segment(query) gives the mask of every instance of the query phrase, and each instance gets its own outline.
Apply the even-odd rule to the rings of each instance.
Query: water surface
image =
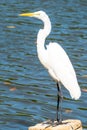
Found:
[[[72,100],[67,90],[62,87],[64,97],[63,106],[63,119],[72,119],[72,118],[81,120],[84,128],[87,129],[87,92],[85,92],[87,89],[87,0],[57,0],[59,1],[53,0],[48,1],[38,0],[37,1],[31,0],[22,1],[14,0],[9,0],[5,1],[5,0],[0,2],[0,60],[0,129],[3,130],[5,129],[10,130],[25,130],[30,126],[47,119],[55,119],[56,115],[56,99],[57,91],[55,82],[51,78],[47,72],[40,63],[37,57],[36,46],[36,36],[39,29],[43,27],[43,23],[37,19],[20,17],[17,15],[20,13],[30,11],[30,12],[35,11],[42,10],[46,11],[50,18],[52,23],[52,31],[49,37],[47,38],[46,43],[53,41],[60,43],[63,48],[65,49],[72,61],[78,77],[78,81],[82,89],[83,89],[81,98],[77,101]]]

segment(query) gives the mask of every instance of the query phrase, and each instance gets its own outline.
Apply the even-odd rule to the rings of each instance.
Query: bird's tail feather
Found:
[[[79,99],[81,95],[81,91],[79,85],[72,90],[70,90],[70,94],[72,98],[73,99],[78,100]]]

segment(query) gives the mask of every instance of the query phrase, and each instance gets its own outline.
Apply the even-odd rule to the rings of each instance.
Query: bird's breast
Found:
[[[49,68],[48,59],[47,51],[43,48],[37,48],[37,51],[38,57],[42,65],[47,69]]]

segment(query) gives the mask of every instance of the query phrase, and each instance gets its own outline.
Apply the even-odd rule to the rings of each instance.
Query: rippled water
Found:
[[[76,71],[79,83],[82,89],[83,89],[81,98],[77,101],[72,100],[67,91],[62,87],[64,97],[63,106],[63,118],[66,119],[73,118],[81,120],[84,128],[87,129],[87,94],[86,89],[87,91],[87,0],[52,0],[48,1],[38,0],[37,1],[33,0],[25,0],[27,1],[21,0],[6,0],[8,1],[2,0],[4,1],[0,1],[0,129],[3,130],[7,129],[8,130],[25,130],[30,126],[47,119],[51,118],[55,118],[56,114],[56,96],[57,92],[55,83],[50,77],[47,72],[40,63],[37,57],[36,50],[36,36],[38,31],[43,25],[41,21],[31,18],[27,18],[19,17],[18,14],[22,12],[32,11],[43,10],[47,12],[51,20],[52,24],[52,31],[46,42],[54,41],[60,43],[66,51],[70,57]]]

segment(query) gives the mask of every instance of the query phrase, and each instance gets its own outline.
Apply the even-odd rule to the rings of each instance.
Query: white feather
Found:
[[[39,32],[37,36],[37,51],[38,57],[40,61],[48,71],[52,77],[56,82],[61,82],[70,93],[71,97],[75,99],[78,99],[79,98],[81,94],[80,87],[79,87],[75,71],[70,60],[68,56],[62,47],[57,43],[48,43],[50,44],[46,46],[46,49],[45,46],[45,40],[47,36],[48,36],[51,31],[51,23],[49,18],[45,12],[41,11],[39,11],[32,13],[28,13],[20,14],[20,16],[25,16],[34,17],[39,19],[43,21],[44,25],[44,28],[39,30]]]
[[[68,56],[62,47],[57,43],[50,43],[46,46],[46,50],[45,48],[44,45],[46,37],[48,36],[51,30],[51,24],[49,18],[45,13],[41,11],[40,14],[41,12],[41,21],[43,17],[44,27],[44,29],[40,29],[40,30],[37,37],[37,51],[39,59],[44,66],[48,71],[52,78],[57,82],[61,82],[64,86],[70,93],[71,97],[77,100],[81,95],[80,87],[79,87],[75,71],[70,60]],[[40,20],[40,15],[39,18]]]
[[[77,99],[79,98],[81,94],[79,85],[78,84],[75,71],[70,60],[68,56],[64,50],[59,44],[55,43],[50,43],[47,47],[47,58],[48,56],[47,62],[49,67],[48,70],[50,74],[54,79],[62,83],[68,91],[69,91],[72,98]],[[55,78],[56,76],[56,79]]]

